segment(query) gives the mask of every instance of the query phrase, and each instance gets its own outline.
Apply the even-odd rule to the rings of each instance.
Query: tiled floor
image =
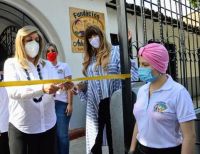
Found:
[[[85,137],[83,137],[70,141],[70,154],[86,154],[85,139]]]
[[[71,141],[70,144],[70,154],[86,154],[85,143],[85,137],[82,137]],[[109,154],[108,151],[107,147],[104,147],[103,150],[103,154]],[[199,154],[200,149],[197,145],[196,147],[196,153],[194,154]]]

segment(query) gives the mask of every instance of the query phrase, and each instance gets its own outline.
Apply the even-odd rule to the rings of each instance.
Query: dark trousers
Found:
[[[99,105],[98,118],[98,133],[96,138],[95,143],[91,151],[94,154],[102,154],[102,147],[103,137],[103,133],[104,127],[106,128],[106,132],[107,138],[109,149],[109,154],[113,154],[112,137],[111,123],[110,116],[110,98],[107,98],[103,100],[102,99]]]
[[[6,131],[5,133],[1,133],[0,136],[0,154],[9,154],[10,152],[9,151],[8,138],[8,134]]]
[[[56,150],[55,146],[56,142],[56,130],[55,126],[49,130],[43,133],[33,134],[27,134],[20,131],[10,123],[9,124],[9,140],[10,154],[55,154]]]
[[[136,150],[134,153],[135,154],[181,154],[181,148],[182,146],[180,145],[176,147],[168,148],[157,149],[155,148],[151,148],[141,145],[138,141],[137,145]]]

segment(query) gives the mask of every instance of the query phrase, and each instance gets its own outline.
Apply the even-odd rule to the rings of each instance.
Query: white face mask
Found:
[[[38,43],[34,40],[30,42],[28,42],[25,44],[25,48],[26,52],[29,57],[34,58],[38,55],[39,49],[39,43]]]
[[[92,47],[97,48],[101,47],[100,46],[100,40],[99,36],[96,36],[90,39],[89,40],[90,43]]]

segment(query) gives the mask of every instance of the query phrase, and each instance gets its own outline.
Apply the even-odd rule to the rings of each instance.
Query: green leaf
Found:
[[[199,7],[200,5],[200,1],[198,0],[189,0],[190,4],[195,8]]]

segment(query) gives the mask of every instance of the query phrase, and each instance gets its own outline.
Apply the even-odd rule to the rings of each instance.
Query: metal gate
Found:
[[[117,0],[113,0],[106,3],[107,7],[110,7],[117,10],[118,14],[118,26],[120,45],[122,55],[121,58],[122,67],[122,73],[129,73],[129,64],[127,64],[128,58],[127,52],[128,50],[128,44],[127,35],[128,29],[132,31],[133,35],[132,42],[132,48],[133,54],[136,59],[138,49],[142,46],[148,43],[155,42],[163,43],[168,50],[170,58],[169,66],[167,71],[173,78],[175,80],[185,86],[188,90],[191,95],[196,110],[197,112],[200,108],[200,62],[200,19],[199,9],[194,8],[190,5],[189,0]],[[124,127],[126,130],[124,133],[125,150],[129,144],[130,140],[128,138],[130,131],[127,131],[127,126],[129,126],[131,121],[127,119],[131,112],[130,106],[127,102],[128,96],[131,96],[129,86],[127,86],[129,81],[125,80],[122,89],[123,104],[124,118]],[[198,130],[200,126],[197,125]],[[199,145],[199,138],[197,143]],[[127,95],[123,96],[123,93]],[[129,3],[125,2],[129,1]]]
[[[0,19],[2,23],[0,31],[0,56],[1,54],[0,61],[0,71],[4,70],[3,69],[4,62],[8,57],[12,57],[14,54],[14,45],[16,34],[19,28],[20,28],[26,25],[32,25],[38,27],[43,34],[45,41],[49,41],[48,40],[46,36],[43,32],[41,28],[39,27],[37,23],[36,23],[28,16],[25,13],[18,9],[4,2],[0,2]]]
[[[118,16],[118,21],[119,27],[126,27],[132,31],[133,35],[132,44],[133,52],[136,52],[142,46],[148,43],[153,41],[163,43],[169,51],[170,58],[170,62],[168,72],[175,80],[182,84],[187,88],[191,95],[194,102],[195,108],[200,108],[200,104],[199,100],[200,92],[198,89],[200,88],[200,60],[199,62],[200,54],[200,14],[198,8],[194,8],[190,5],[189,0],[129,0],[130,3],[125,3],[125,8],[121,8],[126,10],[126,17],[132,15],[132,18],[127,18],[127,24],[121,22],[124,18],[121,13]],[[116,0],[111,1],[106,3],[107,7],[111,7],[119,10],[121,4],[116,5]],[[121,35],[123,39],[128,35],[123,32],[123,35]],[[127,25],[131,25],[131,23],[133,28],[128,27]],[[133,54],[136,56],[136,53]]]

